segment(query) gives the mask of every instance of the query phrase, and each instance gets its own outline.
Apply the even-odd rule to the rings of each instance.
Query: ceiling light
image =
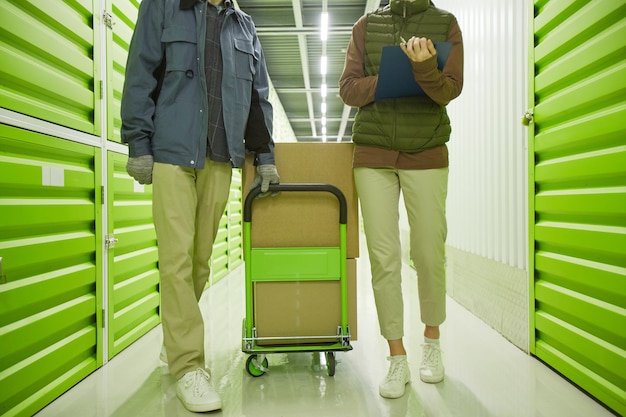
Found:
[[[322,102],[321,105],[321,112],[322,114],[326,114],[327,110],[327,104],[326,102]]]
[[[328,36],[328,13],[324,11],[321,15],[321,20],[320,37],[322,41],[326,41]]]
[[[321,97],[325,98],[327,95],[327,85],[328,84],[325,83],[321,84],[321,89],[320,94],[321,92]]]

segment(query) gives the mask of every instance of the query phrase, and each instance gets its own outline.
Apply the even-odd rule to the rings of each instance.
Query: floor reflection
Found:
[[[205,292],[201,301],[206,323],[206,361],[216,388],[222,398],[224,409],[203,415],[230,417],[536,417],[609,417],[611,413],[538,361],[521,351],[450,298],[448,304],[448,318],[442,328],[442,346],[446,377],[442,383],[434,385],[422,383],[418,376],[422,342],[421,327],[407,320],[405,340],[413,379],[403,397],[393,400],[379,397],[378,385],[387,373],[387,346],[379,334],[365,260],[359,260],[358,339],[351,341],[354,350],[336,353],[336,371],[334,376],[328,376],[323,352],[272,353],[268,355],[269,371],[259,377],[251,377],[244,367],[248,356],[241,351],[242,321],[244,314],[243,268],[238,269]],[[36,417],[110,417],[185,417],[202,415],[187,411],[176,397],[175,384],[168,368],[158,360],[162,342],[161,328],[157,327],[40,412]],[[415,281],[405,280],[405,295],[417,299]],[[406,317],[418,317],[418,303],[406,303]],[[405,275],[410,276],[414,272],[408,268]]]

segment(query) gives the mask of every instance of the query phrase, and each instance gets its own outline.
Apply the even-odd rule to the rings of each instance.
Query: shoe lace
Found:
[[[426,343],[422,345],[423,349],[423,360],[422,362],[423,366],[431,368],[436,368],[439,366],[440,358],[440,347],[435,344],[431,343]]]
[[[209,383],[210,377],[208,373],[202,369],[199,368],[195,371],[194,371],[187,381],[187,386],[193,386],[193,392],[194,396],[202,397],[208,394],[212,391],[212,387]]]
[[[395,361],[391,360],[391,365],[388,372],[386,379],[389,382],[396,381],[400,381],[402,380],[402,376],[404,372],[404,363],[399,361]]]

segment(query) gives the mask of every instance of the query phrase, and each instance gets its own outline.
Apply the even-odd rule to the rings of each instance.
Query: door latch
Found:
[[[521,121],[524,126],[528,126],[533,122],[534,116],[533,111],[532,109],[528,109],[523,116]]]
[[[105,11],[103,15],[103,21],[106,27],[110,29],[112,29],[115,23],[113,19],[113,17],[110,12]]]
[[[111,234],[112,235],[106,235],[105,240],[105,246],[107,249],[111,249],[114,248],[118,240],[115,236]]]

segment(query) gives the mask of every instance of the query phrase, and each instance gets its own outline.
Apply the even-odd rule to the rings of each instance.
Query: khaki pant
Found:
[[[164,339],[171,374],[177,379],[186,373],[200,367],[205,368],[204,349],[204,323],[198,304],[210,274],[209,261],[217,231],[228,200],[232,173],[230,163],[217,163],[206,159],[205,169],[195,169],[160,163],[155,163],[153,173],[153,215],[157,238],[161,289],[161,316]]]
[[[404,309],[401,285],[402,253],[399,232],[399,197],[402,190],[410,228],[410,255],[417,272],[421,321],[428,326],[439,326],[445,319],[445,241],[447,233],[447,224],[445,214],[445,203],[447,192],[448,168],[424,170],[402,170],[382,168],[354,168],[354,176],[360,203],[371,268],[373,288],[382,337],[388,340],[401,339],[404,335]]]

